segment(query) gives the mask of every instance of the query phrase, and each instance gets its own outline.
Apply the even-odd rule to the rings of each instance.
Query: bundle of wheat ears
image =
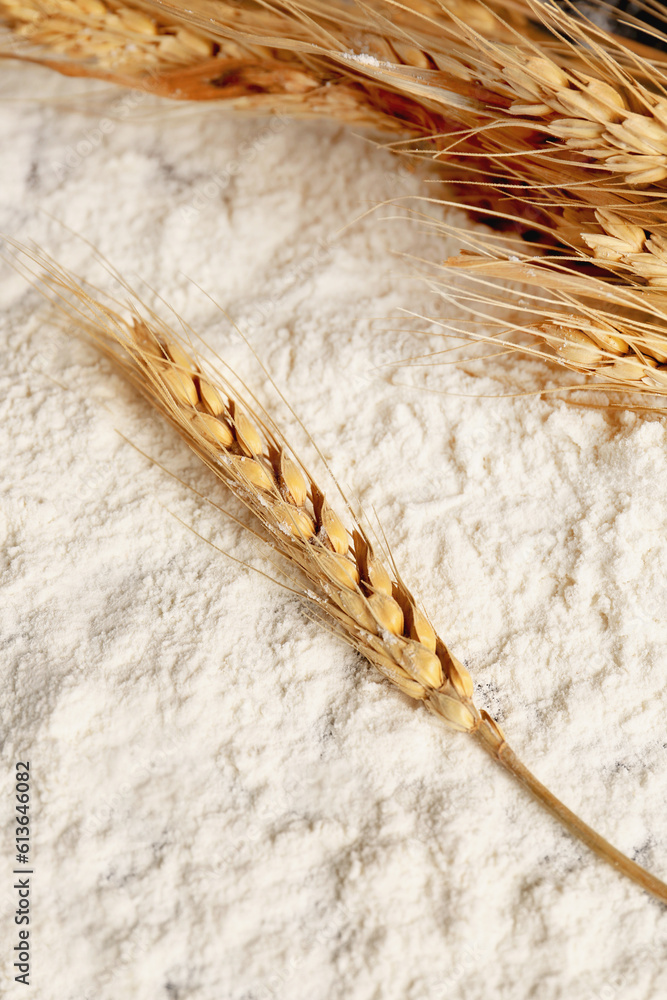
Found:
[[[220,0],[195,0],[186,6],[161,0],[121,3],[116,0],[0,0],[0,16],[9,30],[4,54],[35,60],[70,74],[95,76],[176,99],[218,101],[239,111],[327,117],[389,133],[396,152],[431,160],[467,207],[480,210],[531,239],[509,237],[478,246],[444,265],[467,276],[468,304],[496,306],[508,296],[495,282],[508,278],[540,288],[537,294],[516,293],[525,321],[498,323],[495,340],[600,379],[600,387],[663,396],[667,391],[667,329],[663,305],[667,283],[667,238],[662,215],[667,186],[667,63],[659,47],[667,40],[655,26],[642,35],[651,45],[616,36],[570,9],[531,0],[484,4],[471,0],[303,0],[231,3]]]
[[[615,36],[570,10],[531,0],[483,4],[468,0],[294,0],[239,3],[193,0],[186,6],[161,0],[127,3],[110,0],[0,0],[0,14],[7,28],[4,54],[37,61],[68,74],[94,76],[175,99],[217,101],[243,112],[331,118],[387,133],[397,153],[429,160],[462,203],[504,223],[504,232],[483,237],[464,236],[465,252],[437,267],[457,273],[457,285],[442,292],[498,326],[489,339],[597,377],[602,387],[667,395],[667,238],[661,215],[667,190],[667,64],[657,47],[663,36],[653,28],[653,46]],[[92,296],[52,262],[37,254],[30,259],[44,270],[45,293],[65,301],[80,326],[172,424],[199,457],[252,511],[272,546],[299,571],[304,597],[399,690],[423,703],[451,727],[471,734],[583,842],[661,900],[667,901],[667,886],[618,852],[554,798],[518,761],[495,722],[472,702],[472,680],[433,629],[391,564],[386,564],[359,523],[345,525],[311,477],[293,456],[268,414],[257,411],[153,314],[137,310],[131,319]],[[499,319],[493,310],[507,299],[506,281],[523,284],[513,303],[526,322]]]

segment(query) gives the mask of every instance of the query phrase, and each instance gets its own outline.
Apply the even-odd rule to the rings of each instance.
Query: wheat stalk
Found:
[[[42,253],[27,250],[10,240],[18,255],[12,262],[67,315],[69,322],[106,354],[155,409],[163,415],[213,474],[249,509],[272,548],[300,575],[295,589],[315,607],[318,616],[358,651],[398,690],[424,705],[449,728],[469,734],[572,833],[608,863],[662,901],[667,902],[667,885],[622,854],[569,810],[525,768],[510,748],[499,726],[486,711],[475,706],[472,678],[435,630],[391,561],[384,560],[349,507],[343,517],[288,445],[272,418],[243,392],[155,314],[133,298],[122,314],[117,303],[109,304]],[[38,278],[32,276],[36,267],[43,269]],[[24,253],[29,265],[18,263]]]

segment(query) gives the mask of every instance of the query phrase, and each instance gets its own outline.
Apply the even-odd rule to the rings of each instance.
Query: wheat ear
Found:
[[[662,191],[667,180],[667,73],[659,52],[636,50],[590,23],[536,0],[517,0],[510,11],[469,1],[445,4],[436,0],[376,0],[372,6],[338,0],[240,6],[216,0],[203,6],[144,1],[139,7],[116,0],[0,0],[0,15],[20,43],[10,53],[42,60],[64,72],[97,75],[175,98],[217,100],[239,110],[337,118],[420,140],[395,147],[434,160],[448,179],[470,178],[460,190],[462,203],[490,201],[495,209],[517,204],[512,225],[529,229],[537,219],[551,236],[585,255],[611,260],[610,235],[601,216],[608,209],[616,222],[644,229],[643,256],[621,262],[617,274],[626,269],[655,285],[662,275],[653,247],[660,236]]]
[[[460,79],[449,88],[428,52],[426,42],[412,38],[415,27],[435,28],[434,49],[438,48],[437,31],[451,23],[447,10],[436,0],[412,0],[406,5],[380,0],[375,11],[339,0],[302,4],[234,4],[218,0],[205,6],[144,2],[138,5],[111,0],[0,0],[0,21],[10,30],[10,43],[0,54],[37,61],[67,74],[98,77],[175,99],[226,102],[227,106],[245,112],[331,118],[406,136],[428,136],[457,128],[459,119],[450,117],[449,110],[457,104],[473,112],[482,106],[468,95],[466,49],[451,63]],[[509,30],[482,5],[471,0],[456,0],[447,6],[459,11],[480,31],[489,31],[509,41]],[[522,14],[507,17],[527,34],[531,27]],[[474,114],[466,119],[466,128],[478,124]],[[355,42],[365,55],[354,58]],[[452,38],[440,39],[451,50]],[[381,64],[389,73],[377,73]]]
[[[441,323],[456,338],[482,341],[555,362],[572,371],[596,378],[600,389],[657,397],[661,402],[667,394],[667,257],[662,236],[648,237],[641,228],[631,226],[607,210],[595,213],[610,235],[583,234],[585,238],[601,243],[604,249],[596,259],[597,273],[588,273],[580,267],[584,255],[546,254],[532,256],[523,252],[523,241],[509,242],[506,237],[481,236],[443,223],[436,223],[442,234],[468,244],[464,252],[435,266],[436,275],[444,272],[446,279],[434,281],[444,299],[468,311],[473,318],[468,325]],[[636,274],[635,261],[642,261],[643,275]],[[476,332],[481,327],[497,331],[492,334]],[[617,272],[623,264],[625,281]],[[509,306],[512,318],[503,318]]]
[[[239,6],[221,1],[184,5],[157,0],[137,4],[107,0],[0,0],[0,15],[18,38],[36,48],[35,59],[49,50],[60,58],[49,62],[64,71],[117,78],[118,82],[143,85],[174,98],[232,99],[239,107],[331,116],[415,135],[440,134],[435,155],[459,158],[477,153],[491,155],[503,173],[502,157],[512,148],[525,154],[522,173],[539,176],[545,137],[551,143],[546,152],[572,174],[588,163],[599,176],[637,188],[658,185],[667,180],[667,75],[656,51],[639,50],[563,10],[536,0],[518,0],[513,5],[429,0],[376,0],[372,5],[334,0]],[[460,129],[470,130],[466,143]]]
[[[151,16],[134,5],[109,0],[32,0],[28,3],[18,0],[1,0],[0,15],[23,47],[19,51],[27,51],[31,47],[48,50],[60,59],[60,67],[65,69],[65,60],[79,61],[91,71],[111,69],[128,77],[156,71],[168,72],[178,67],[182,68],[213,58],[214,46],[209,39],[180,25]]]
[[[667,902],[667,885],[622,854],[563,805],[517,759],[496,722],[473,702],[473,679],[437,634],[393,565],[383,561],[349,508],[343,518],[290,449],[269,414],[250,403],[221,372],[206,364],[202,356],[150,311],[140,310],[135,299],[129,319],[87,289],[45,255],[23,250],[33,264],[44,269],[35,283],[46,296],[60,305],[79,330],[109,356],[141,394],[166,418],[205,465],[254,514],[271,546],[301,574],[301,594],[313,603],[321,616],[401,692],[422,703],[451,729],[467,733],[542,803],[570,832],[610,864],[662,901]]]
[[[659,52],[634,48],[591,23],[537,0],[517,0],[511,7],[433,0],[375,0],[372,5],[337,0],[239,6],[219,0],[190,6],[145,0],[138,6],[113,0],[0,0],[0,15],[18,43],[10,53],[40,60],[65,72],[99,76],[175,98],[224,101],[229,107],[248,112],[280,112],[303,117],[331,117],[411,138],[395,148],[435,160],[446,178],[467,181],[461,192],[462,203],[484,199],[501,208],[510,201],[519,206],[512,224],[530,229],[536,218],[551,230],[551,237],[599,258],[608,234],[594,213],[610,208],[621,222],[644,228],[646,241],[660,232],[660,202],[667,179],[667,72]],[[653,276],[654,260],[634,260],[634,273]],[[603,236],[594,246],[584,236]]]

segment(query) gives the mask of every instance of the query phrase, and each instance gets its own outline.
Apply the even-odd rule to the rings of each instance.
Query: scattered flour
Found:
[[[378,67],[385,66],[389,66],[389,64],[381,61],[376,57],[368,53],[342,52],[341,55],[345,58],[365,65]]]
[[[475,748],[371,676],[359,658],[311,621],[295,599],[207,546],[167,513],[172,512],[237,557],[267,569],[266,557],[249,538],[131,448],[116,429],[198,489],[211,483],[180,443],[92,350],[50,327],[38,296],[7,266],[0,281],[3,366],[0,378],[2,715],[2,996],[44,1000],[509,1000],[657,1000],[667,995],[667,912],[576,845]],[[370,512],[377,510],[402,571],[478,684],[478,701],[499,719],[518,753],[554,791],[623,849],[663,877],[667,874],[667,732],[665,727],[667,511],[667,430],[660,420],[570,407],[552,397],[498,398],[507,388],[491,364],[390,369],[390,362],[444,346],[399,309],[432,315],[444,309],[392,249],[435,260],[457,251],[385,209],[348,226],[373,204],[423,190],[385,151],[333,125],[229,119],[208,109],[168,109],[33,68],[6,65],[1,115],[3,176],[0,229],[22,240],[34,240],[71,268],[104,281],[87,248],[60,224],[89,239],[133,283],[159,291],[264,397],[268,391],[241,340],[203,292],[211,293],[242,328],[349,491]],[[11,788],[14,760],[29,757],[33,774],[34,874],[31,991],[14,982]],[[294,419],[285,417],[287,432],[308,459],[313,453]]]

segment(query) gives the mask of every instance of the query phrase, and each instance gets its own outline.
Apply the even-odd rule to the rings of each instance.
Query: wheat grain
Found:
[[[18,38],[29,45],[47,48],[64,57],[89,63],[90,68],[113,69],[121,74],[140,74],[149,73],[159,67],[164,70],[213,58],[214,46],[208,39],[180,26],[163,22],[130,5],[110,0],[31,0],[30,4],[17,0],[1,0],[0,14]]]
[[[440,639],[396,571],[374,551],[370,538],[348,509],[348,528],[304,466],[294,456],[269,414],[252,406],[220,371],[213,369],[152,312],[140,314],[137,302],[129,318],[78,284],[75,279],[43,254],[25,251],[10,239],[10,244],[27,256],[29,277],[35,265],[45,269],[34,284],[66,313],[70,322],[107,354],[153,406],[167,418],[193,451],[254,515],[271,545],[300,575],[299,589],[327,622],[401,692],[424,705],[451,729],[471,734],[489,754],[526,787],[552,814],[595,852],[660,900],[667,901],[667,886],[614,848],[554,797],[513,754],[501,730],[486,711],[475,706],[471,675]]]

